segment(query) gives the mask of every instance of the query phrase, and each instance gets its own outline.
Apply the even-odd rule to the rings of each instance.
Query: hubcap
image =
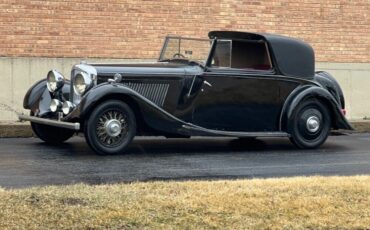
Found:
[[[119,111],[113,110],[114,111],[109,111],[101,115],[99,119],[98,120],[96,128],[97,134],[97,136],[99,140],[102,144],[110,147],[115,146],[121,143],[125,137],[128,131],[127,121],[126,120],[126,116]]]
[[[310,116],[307,120],[306,125],[307,129],[309,132],[314,133],[318,131],[320,127],[320,119],[316,116]]]
[[[106,133],[111,137],[117,137],[121,132],[121,124],[118,120],[114,119],[110,120],[108,120],[105,124]]]

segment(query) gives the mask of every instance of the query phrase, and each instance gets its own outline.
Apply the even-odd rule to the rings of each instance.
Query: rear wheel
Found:
[[[47,143],[52,144],[60,144],[72,137],[74,135],[75,131],[51,126],[39,124],[31,122],[31,126],[33,131],[36,136]]]
[[[85,138],[90,147],[97,153],[101,155],[107,155],[120,153],[124,151],[131,142],[136,133],[136,121],[134,113],[126,103],[116,100],[110,100],[101,104],[93,111],[85,124],[84,132],[85,134]]]
[[[302,148],[316,148],[322,145],[326,140],[329,134],[331,126],[331,121],[330,114],[328,110],[323,103],[317,100],[312,99],[303,102],[302,104],[298,106],[294,112],[292,121],[289,125],[289,131],[291,135],[290,139],[297,147]]]

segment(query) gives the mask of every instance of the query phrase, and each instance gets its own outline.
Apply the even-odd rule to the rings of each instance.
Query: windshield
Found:
[[[195,39],[191,38],[173,37],[167,37],[163,46],[159,61],[183,60],[190,61],[194,61],[205,64],[206,60],[208,57],[212,43],[212,40],[206,39]]]

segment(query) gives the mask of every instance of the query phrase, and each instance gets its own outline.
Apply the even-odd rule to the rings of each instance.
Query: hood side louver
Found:
[[[160,107],[163,107],[169,87],[169,84],[159,83],[160,84],[154,83],[143,83],[125,82],[124,84],[127,86],[140,94]]]

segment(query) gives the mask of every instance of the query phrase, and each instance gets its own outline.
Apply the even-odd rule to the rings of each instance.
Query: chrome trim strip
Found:
[[[244,137],[290,137],[290,135],[288,133],[284,132],[272,132],[274,131],[268,132],[240,132],[228,131],[214,130],[203,128],[198,126],[196,127],[188,125],[182,125],[183,128],[192,130],[204,132],[222,136]]]
[[[80,130],[80,123],[77,122],[73,123],[60,121],[42,118],[39,118],[34,116],[22,115],[18,115],[20,121],[29,121],[40,124],[53,126],[63,128],[75,130],[77,131]]]

